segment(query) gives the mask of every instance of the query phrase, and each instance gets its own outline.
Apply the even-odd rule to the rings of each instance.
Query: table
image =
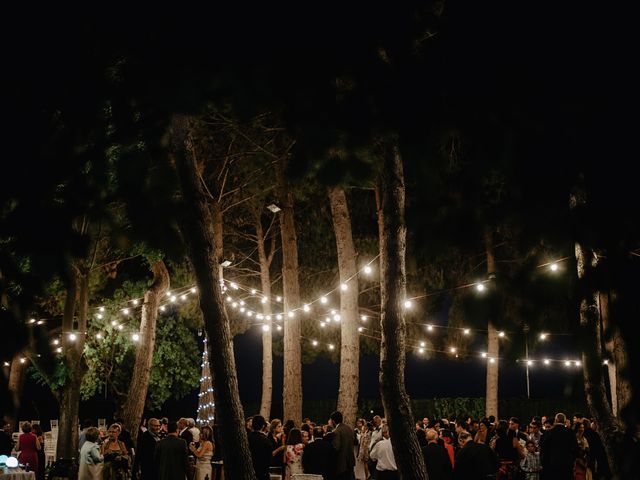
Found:
[[[35,471],[27,472],[22,469],[17,467],[15,468],[2,467],[0,470],[0,480],[35,480]]]

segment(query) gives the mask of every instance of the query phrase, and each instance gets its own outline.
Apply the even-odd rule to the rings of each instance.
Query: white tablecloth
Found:
[[[0,468],[0,480],[35,480],[35,472],[26,472],[19,468],[8,468]]]

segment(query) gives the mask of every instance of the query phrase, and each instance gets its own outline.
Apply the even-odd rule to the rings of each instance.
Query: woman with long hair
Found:
[[[577,442],[579,448],[577,457],[575,461],[574,470],[574,480],[584,480],[592,478],[592,473],[589,467],[589,444],[587,440],[584,436],[585,427],[583,422],[579,421],[574,424],[574,430]]]
[[[41,424],[33,424],[32,427],[33,432],[36,436],[40,445],[40,449],[37,450],[38,463],[38,467],[36,471],[36,476],[37,480],[45,480],[45,464],[44,439],[44,433],[40,425]]]
[[[205,425],[200,431],[199,445],[198,449],[192,441],[189,447],[190,451],[196,456],[196,480],[212,479],[212,468],[211,461],[214,453],[215,447],[212,440],[213,434],[212,429]]]
[[[304,447],[302,440],[301,430],[294,428],[290,430],[290,431],[286,441],[286,451],[285,455],[286,463],[285,480],[290,480],[293,475],[298,474],[303,474],[302,458]]]
[[[286,449],[286,436],[284,435],[282,423],[280,419],[273,419],[270,424],[268,437],[272,445],[272,456],[271,467],[279,470],[284,475],[284,453]]]

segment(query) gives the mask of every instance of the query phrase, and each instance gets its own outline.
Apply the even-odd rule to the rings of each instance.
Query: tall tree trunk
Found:
[[[487,367],[486,374],[486,417],[492,415],[498,420],[498,401],[499,379],[499,339],[498,332],[493,322],[490,319],[488,323],[487,346],[487,358],[486,363]],[[487,264],[487,278],[491,279],[495,278],[496,270],[493,237],[493,231],[487,227],[484,234],[484,240]]]
[[[359,359],[358,312],[358,296],[359,290],[356,260],[356,251],[353,243],[351,222],[345,192],[341,187],[330,187],[328,191],[336,240],[338,263],[341,284],[347,284],[347,290],[340,290],[341,339],[340,380],[337,408],[343,413],[344,421],[347,425],[355,426],[357,410],[359,379]]]
[[[158,311],[161,301],[169,287],[170,283],[169,274],[163,261],[159,260],[152,265],[151,269],[154,275],[154,283],[144,295],[139,332],[140,338],[137,347],[133,372],[127,396],[122,409],[122,417],[126,427],[131,434],[134,441],[136,440],[140,423],[143,413],[148,389],[156,337],[156,327]]]
[[[214,202],[211,206],[213,221],[212,225],[215,245],[214,257],[218,271],[218,277],[221,281],[223,278],[223,268],[221,264],[223,261],[223,238],[224,240],[223,231],[223,213],[219,202]]]
[[[601,335],[606,336],[608,331],[610,334],[609,339],[604,342],[605,351],[612,359],[614,355],[614,338],[612,328],[613,328],[609,320],[609,296],[608,292],[600,292],[599,299],[599,304],[602,330]],[[615,362],[609,361],[607,365],[610,393],[612,414],[618,417],[617,388],[617,371]]]
[[[263,360],[262,389],[260,413],[266,419],[270,418],[271,407],[272,403],[272,381],[273,377],[272,368],[272,328],[273,324],[271,318],[272,311],[270,301],[271,293],[270,267],[273,249],[268,256],[265,247],[264,229],[262,225],[260,213],[256,213],[255,218],[256,233],[260,267],[261,288],[263,296],[267,301],[262,304],[262,312],[264,316],[264,324],[270,328],[262,333]]]
[[[235,364],[229,320],[223,305],[216,261],[212,214],[207,204],[208,200],[197,172],[194,157],[185,153],[190,149],[186,143],[190,126],[189,118],[183,115],[175,115],[172,121],[171,136],[171,148],[178,173],[184,205],[184,211],[181,221],[181,229],[187,245],[187,249],[195,274],[199,290],[199,301],[209,341],[208,345],[214,383],[216,388],[216,406],[221,433],[221,441],[224,445],[223,458],[226,478],[242,480],[255,480],[255,476],[248,444],[247,434],[244,425],[244,415],[239,396],[237,373]]]
[[[276,164],[276,170],[281,206],[280,222],[283,270],[284,310],[283,322],[284,326],[284,368],[283,407],[285,420],[293,419],[296,424],[300,424],[302,419],[302,383],[301,360],[301,316],[299,312],[291,318],[288,313],[299,307],[298,255],[292,192],[285,175],[285,159],[280,159]]]
[[[402,162],[396,146],[385,151],[384,165],[380,181],[380,204],[378,210],[380,246],[381,294],[381,328],[382,334],[380,358],[380,389],[386,417],[389,425],[393,450],[397,465],[403,479],[428,479],[427,473],[415,431],[414,422],[409,398],[406,392],[404,379],[406,338],[406,327],[403,315],[403,306],[406,294],[405,250],[406,246],[405,204],[405,191]]]
[[[22,363],[21,359],[25,358],[25,351],[19,351],[14,356],[11,362],[9,374],[8,389],[13,407],[5,416],[9,420],[13,422],[18,420],[17,416],[23,389],[27,364],[26,362]]]
[[[580,305],[579,309],[581,333],[583,374],[587,404],[590,414],[598,422],[613,473],[617,473],[617,464],[614,446],[618,429],[617,423],[611,412],[609,402],[607,398],[602,366],[601,320],[599,301],[600,292],[593,286],[594,274],[599,262],[599,257],[593,250],[584,247],[579,238],[575,243],[575,254],[580,293]],[[571,194],[570,205],[572,210],[583,208],[586,204],[586,194],[583,187],[579,187]]]
[[[65,357],[65,362],[69,371],[67,379],[60,392],[60,414],[57,447],[57,456],[65,458],[78,457],[79,408],[80,404],[80,389],[86,369],[83,356],[84,345],[86,339],[88,308],[89,282],[89,271],[83,268],[79,268],[71,275],[70,283],[67,289],[63,320],[62,341]],[[78,322],[75,328],[73,320],[75,308],[76,288],[78,292]],[[70,337],[73,332],[75,340]]]

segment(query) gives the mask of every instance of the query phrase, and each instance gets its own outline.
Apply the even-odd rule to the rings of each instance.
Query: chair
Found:
[[[106,428],[106,419],[102,418],[99,418],[98,421],[98,429],[102,428]]]
[[[40,420],[32,420],[31,423],[32,427],[34,425],[40,425]]]

